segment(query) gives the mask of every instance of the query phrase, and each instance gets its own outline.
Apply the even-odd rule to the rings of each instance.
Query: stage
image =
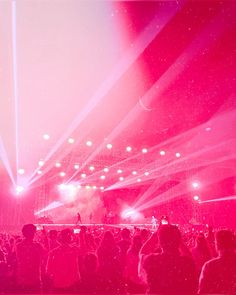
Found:
[[[98,228],[107,230],[117,228],[115,229],[120,229],[124,228],[133,229],[137,228],[142,229],[153,229],[153,224],[149,223],[131,223],[133,224],[127,223],[113,224],[93,223],[82,223],[78,224],[68,223],[62,224],[58,223],[56,224],[50,223],[47,223],[43,224],[34,224],[37,228],[37,230],[41,230],[43,229],[50,230],[54,229],[57,230],[61,230],[67,228],[71,228],[72,230],[76,229],[80,229],[83,225],[84,226],[90,229]]]

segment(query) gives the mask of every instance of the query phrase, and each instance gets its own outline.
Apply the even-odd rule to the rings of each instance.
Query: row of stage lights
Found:
[[[70,138],[69,137],[67,141],[69,144],[73,144],[75,143],[75,139],[71,137]],[[94,144],[93,143],[91,140],[87,140],[89,141],[86,141],[86,145],[89,147],[90,147]],[[114,146],[110,143],[108,143],[107,145],[106,143],[106,148],[111,150],[113,147]],[[50,139],[50,135],[48,134],[44,134],[43,137],[45,140],[49,140]],[[131,146],[127,146],[126,149],[127,152],[131,152],[132,151],[132,147]],[[144,154],[148,152],[148,149],[147,148],[143,148],[142,150],[142,154],[143,152]],[[163,156],[167,153],[163,150],[161,150],[160,153],[161,156]],[[177,158],[181,156],[182,155],[178,152],[177,151],[176,156]]]
[[[25,171],[25,169],[23,168],[19,168],[17,172],[18,172],[19,175],[24,175]],[[45,164],[46,163],[42,160],[39,160],[38,164],[39,168],[42,168]],[[56,162],[55,165],[56,168],[59,168],[63,165],[59,162]],[[74,164],[74,169],[77,170],[81,167],[80,166],[79,164]],[[63,171],[58,174],[62,177],[63,177],[67,174]],[[109,168],[107,167],[106,166],[103,170],[105,173],[109,172]],[[174,155],[178,158],[182,157],[180,156],[182,155],[178,152]],[[95,169],[95,167],[94,166],[90,166],[89,169],[90,171],[94,171]],[[163,156],[167,153],[163,150],[161,152],[160,150],[160,155]],[[39,175],[43,173],[41,169],[38,169],[37,172]],[[148,151],[145,147],[142,151],[143,153],[147,153]],[[81,175],[82,178],[85,178],[87,174],[83,173]],[[118,168],[117,173],[122,173],[122,170]],[[135,171],[131,173],[133,174],[137,174]]]
[[[37,174],[41,175],[43,172],[41,168],[45,165],[45,163],[42,159],[38,161],[38,167]],[[17,185],[15,190],[17,195],[24,191],[24,187],[20,185]],[[20,176],[25,174],[25,169],[23,168],[19,168],[17,172]],[[67,141],[70,145],[75,143],[75,139],[73,137],[69,137]],[[43,134],[43,139],[47,141],[51,139],[49,134]],[[87,140],[85,144],[89,147],[93,146],[93,142],[91,140]],[[110,150],[114,147],[111,143],[109,143],[105,145],[107,149]],[[64,176],[65,178],[66,174],[64,171],[60,171],[62,172],[59,172],[59,176],[63,178]],[[127,146],[125,150],[127,151],[125,152],[129,152],[133,151],[131,146]],[[62,164],[60,162],[56,162],[55,165],[56,168],[61,168]],[[148,149],[146,148],[142,148],[141,152],[144,154],[148,153]],[[166,155],[166,151],[162,150],[159,152],[160,156],[164,156]],[[87,173],[81,173],[80,177],[84,179],[87,177]],[[74,164],[74,169],[77,170],[80,168],[80,164]],[[109,167],[105,167],[102,172],[108,173],[109,171]],[[102,174],[100,177],[101,181],[106,179],[106,175]],[[95,167],[91,165],[89,169],[92,173],[95,169]],[[176,152],[175,155],[178,158],[182,157],[181,156],[180,152]],[[117,173],[119,174],[123,174],[123,170],[118,168]],[[119,181],[123,181],[125,179],[123,176],[119,176]],[[132,175],[136,175],[139,173],[136,171],[132,171]],[[147,170],[144,174],[146,176],[150,175],[148,171]],[[141,178],[137,178],[137,182],[141,182]],[[105,188],[101,186],[100,189],[102,190]],[[89,184],[88,186],[87,184],[87,188],[90,188]],[[94,186],[90,186],[94,188],[96,187]]]
[[[84,188],[87,189],[92,189],[94,190],[99,189],[102,191],[106,188],[103,186],[98,187],[95,185],[85,185],[83,186],[79,184],[77,185],[71,184],[67,184],[63,183],[58,186],[58,188],[61,190],[66,190],[68,189],[72,190]],[[191,185],[194,190],[198,190],[200,186],[199,182],[198,182],[195,181],[191,183]],[[16,194],[18,195],[20,194],[24,191],[24,187],[19,185],[16,188]],[[193,198],[194,201],[199,202],[200,202],[200,199],[199,195],[194,195]],[[124,180],[124,177],[119,177],[119,180],[122,181]],[[147,176],[150,174],[147,172],[143,173]],[[137,182],[141,182],[141,179],[139,178],[138,177]],[[137,172],[135,171],[134,171],[132,172]]]

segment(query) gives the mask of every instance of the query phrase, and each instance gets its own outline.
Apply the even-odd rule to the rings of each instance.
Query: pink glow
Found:
[[[234,1],[200,1],[198,5],[191,1],[71,1],[1,1],[0,7],[0,180],[2,191],[0,215],[2,222],[17,210],[16,195],[27,220],[34,221],[34,211],[37,216],[50,214],[59,222],[70,219],[79,210],[89,219],[89,215],[95,211],[98,219],[107,211],[112,211],[120,217],[125,209],[140,213],[139,218],[154,216],[154,212],[161,212],[165,206],[176,216],[184,211],[184,205],[198,206],[202,212],[215,203],[214,208],[226,201],[233,203],[235,199],[236,151],[236,89],[235,84],[236,54],[234,41],[236,12]],[[182,200],[180,208],[174,203]],[[63,182],[64,189],[56,189]],[[201,200],[193,200],[197,194]]]

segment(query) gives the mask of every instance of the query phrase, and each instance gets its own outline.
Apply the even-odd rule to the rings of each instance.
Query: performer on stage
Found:
[[[157,229],[157,220],[155,216],[152,216],[151,220],[152,228],[153,229]]]
[[[77,220],[76,224],[82,224],[81,216],[79,212],[77,214]]]
[[[93,214],[91,213],[90,212],[89,219],[90,225],[92,222],[93,218]]]

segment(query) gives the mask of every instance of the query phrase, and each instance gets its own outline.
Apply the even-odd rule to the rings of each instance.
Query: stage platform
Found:
[[[120,229],[125,228],[133,229],[137,228],[142,229],[153,229],[153,225],[150,223],[141,223],[133,224],[135,223],[129,224],[131,223],[112,224],[92,223],[88,223],[70,224],[72,223],[64,224],[45,223],[43,224],[35,224],[35,225],[39,231],[40,230],[44,229],[49,230],[53,229],[60,230],[67,228],[75,229],[79,229],[80,227],[85,226],[88,228],[98,228],[103,229],[120,228]]]

